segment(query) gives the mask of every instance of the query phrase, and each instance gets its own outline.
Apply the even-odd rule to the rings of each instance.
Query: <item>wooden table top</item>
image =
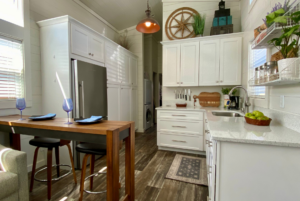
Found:
[[[55,130],[60,131],[73,132],[84,133],[95,134],[106,135],[107,131],[110,130],[115,130],[119,129],[119,131],[122,131],[129,128],[132,122],[128,121],[112,121],[102,120],[101,123],[93,124],[87,124],[85,125],[79,124],[75,122],[71,118],[70,121],[74,123],[72,124],[64,124],[67,122],[67,118],[55,118],[52,120],[38,121],[34,121],[29,119],[30,116],[24,115],[22,116],[27,120],[18,120],[20,117],[20,115],[11,115],[7,116],[0,116],[0,125],[14,126],[19,127],[26,127],[40,129]]]

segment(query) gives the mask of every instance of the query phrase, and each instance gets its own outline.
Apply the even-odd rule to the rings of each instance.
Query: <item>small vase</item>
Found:
[[[288,58],[280,60],[278,62],[278,68],[279,72],[282,77],[288,78],[293,77],[298,75],[294,74],[296,73],[296,65],[295,61],[299,58]]]
[[[203,34],[198,34],[200,35],[196,35],[196,37],[203,37]]]

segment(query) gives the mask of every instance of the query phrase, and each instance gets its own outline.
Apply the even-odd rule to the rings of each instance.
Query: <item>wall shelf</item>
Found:
[[[272,86],[287,85],[296,84],[300,83],[300,58],[299,58],[296,60],[287,67],[284,69],[279,73],[267,76],[257,79],[253,78],[250,80],[249,81],[249,86]]]
[[[278,23],[273,23],[271,26],[259,34],[254,40],[251,45],[251,48],[254,49],[263,49],[272,47],[274,46],[268,43],[271,39],[279,37],[282,33],[282,28],[280,24]],[[298,1],[294,7],[289,11],[284,15],[289,15],[291,12],[300,11],[300,4],[299,0]],[[296,25],[291,21],[293,20],[289,19],[288,22],[289,27]]]

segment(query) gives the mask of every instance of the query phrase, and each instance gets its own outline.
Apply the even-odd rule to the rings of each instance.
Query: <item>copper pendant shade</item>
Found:
[[[151,16],[151,11],[149,5],[149,0],[147,0],[147,10],[145,12],[147,17],[139,22],[137,26],[136,25],[136,30],[143,33],[149,33],[147,34],[158,32],[160,30],[160,26],[158,22],[153,18]]]

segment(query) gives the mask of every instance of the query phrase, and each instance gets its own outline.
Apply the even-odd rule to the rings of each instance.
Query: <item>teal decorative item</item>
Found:
[[[217,27],[219,23],[218,22],[218,18],[214,18],[213,21],[213,27]]]
[[[219,20],[219,26],[223,26],[226,25],[227,21],[227,18],[225,17],[220,17]]]
[[[232,23],[232,16],[228,16],[227,19],[227,25],[233,24]]]

